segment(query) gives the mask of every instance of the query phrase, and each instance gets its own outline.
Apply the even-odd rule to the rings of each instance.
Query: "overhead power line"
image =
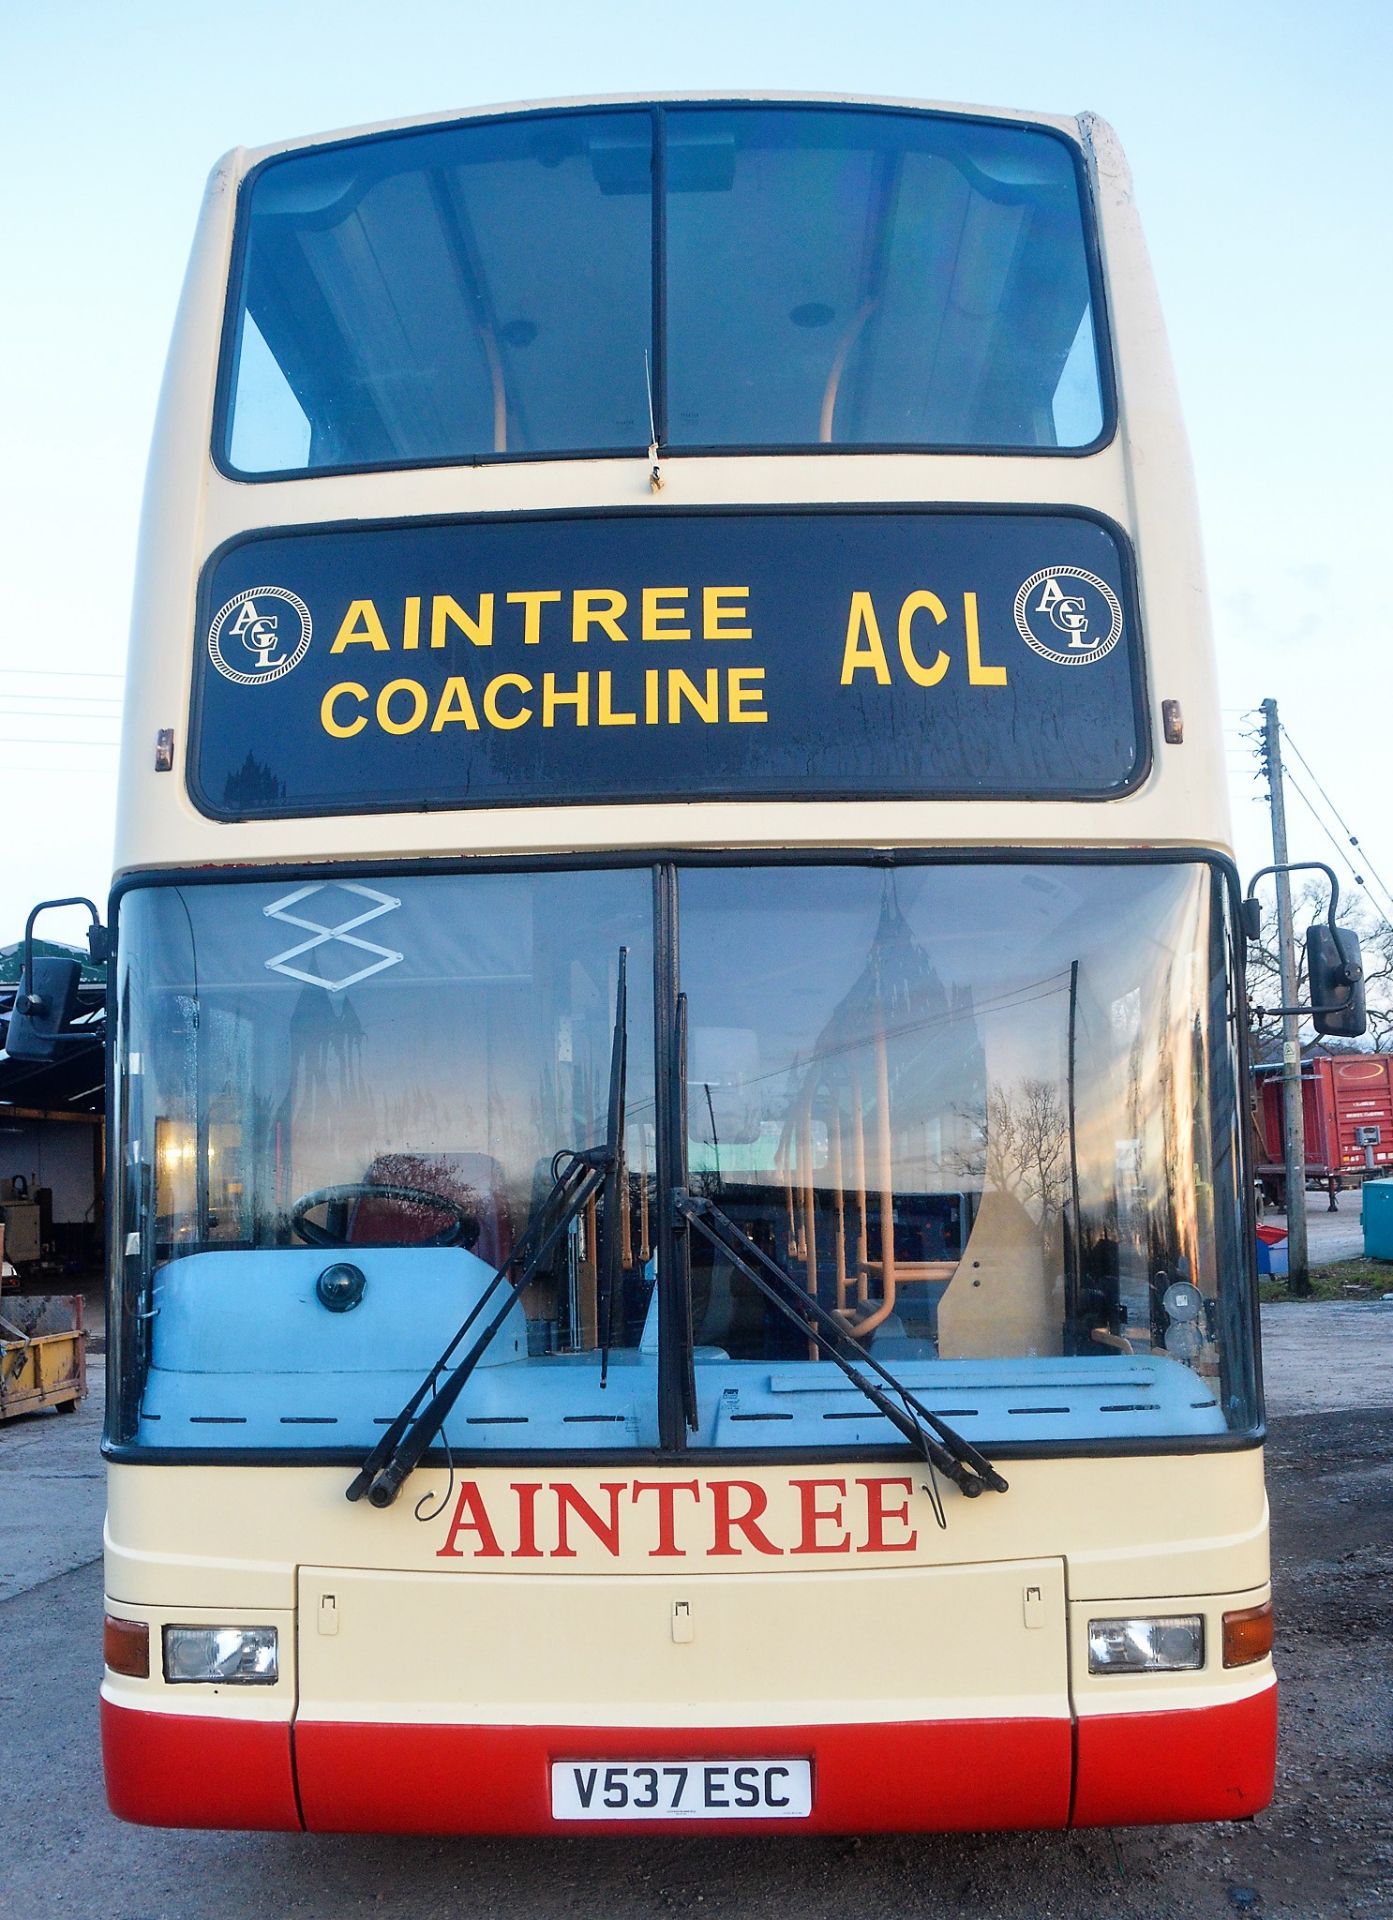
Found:
[[[23,735],[0,735],[0,744],[16,746],[48,747],[53,745],[78,747],[102,750],[115,750],[120,744],[115,738],[107,739],[60,737],[27,734]]]
[[[98,671],[47,669],[5,666],[0,668],[0,674],[8,677],[82,679],[87,681],[100,680],[111,680],[120,682],[125,678],[122,673],[115,671]]]
[[[12,712],[17,717],[25,717],[49,707],[62,712],[97,712],[108,715],[119,714],[124,704],[121,694],[97,692],[87,693],[71,692],[59,687],[21,688],[0,684],[0,711]]]
[[[1358,871],[1345,848],[1331,829],[1288,767],[1285,771],[1286,784],[1297,794],[1338,857],[1348,869],[1352,878],[1373,911],[1387,925],[1393,926],[1388,913],[1369,891],[1364,875]]]
[[[1282,731],[1293,753],[1307,773],[1348,840],[1348,844],[1359,851],[1361,862],[1375,881],[1391,907],[1393,907],[1393,892],[1370,860],[1361,842],[1340,813],[1313,769],[1292,738],[1284,724]],[[1355,874],[1359,884],[1364,885],[1363,876]]]
[[[78,724],[110,726],[120,718],[119,709],[75,710],[61,706],[19,709],[11,708],[0,699],[0,720],[13,724],[42,723],[55,718]]]

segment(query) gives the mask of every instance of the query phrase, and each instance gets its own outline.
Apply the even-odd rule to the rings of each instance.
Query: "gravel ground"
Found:
[[[1325,1194],[1311,1190],[1307,1195],[1308,1257],[1313,1267],[1361,1257],[1364,1250],[1360,1191],[1346,1191],[1338,1194],[1335,1211],[1329,1210]],[[1288,1223],[1284,1212],[1274,1209],[1262,1213],[1261,1225],[1285,1229]]]
[[[1366,1408],[1393,1408],[1393,1302],[1320,1303],[1291,1300],[1264,1307],[1261,1314],[1265,1396],[1269,1421],[1290,1414]]]
[[[26,1423],[22,1449],[0,1438],[0,1540],[17,1542],[27,1519],[35,1550],[11,1597],[0,1599],[0,1707],[6,1732],[6,1790],[0,1798],[0,1914],[94,1920],[240,1920],[269,1913],[338,1920],[387,1915],[420,1920],[617,1920],[674,1913],[807,1920],[913,1915],[932,1920],[1189,1920],[1246,1913],[1264,1920],[1393,1920],[1393,1392],[1378,1396],[1393,1343],[1393,1308],[1279,1306],[1263,1312],[1272,1333],[1270,1462],[1282,1693],[1282,1758],[1276,1804],[1247,1825],[1072,1834],[925,1837],[506,1841],[433,1841],[148,1832],[118,1825],[104,1812],[94,1734],[100,1485],[90,1451],[95,1407],[69,1419]],[[62,1536],[50,1514],[61,1487]]]

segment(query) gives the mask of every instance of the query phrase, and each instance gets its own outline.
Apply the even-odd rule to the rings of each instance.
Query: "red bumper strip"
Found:
[[[289,1725],[206,1716],[156,1713],[126,1708],[101,1700],[102,1747],[108,1803],[116,1817],[143,1825],[250,1830],[299,1830],[302,1826],[295,1793]]]
[[[1077,1731],[1077,1781],[1072,1822],[1074,1826],[1148,1824],[1244,1818],[1268,1806],[1274,1791],[1277,1729],[1277,1690],[1275,1684],[1257,1695],[1204,1710],[1107,1715],[1079,1719]]]
[[[814,1805],[810,1819],[758,1821],[758,1828],[837,1833],[1063,1827],[1067,1823],[1071,1769],[1071,1724],[1064,1719],[684,1730],[375,1725],[297,1721],[294,1744],[305,1825],[311,1830],[515,1834],[600,1831],[590,1822],[553,1821],[550,1808],[550,1762],[554,1759],[712,1759],[813,1757]],[[605,1822],[605,1831],[751,1831],[748,1820]]]
[[[980,1830],[1161,1823],[1246,1817],[1271,1800],[1275,1768],[1276,1688],[1254,1697],[1202,1710],[1088,1717],[1080,1721],[1032,1720],[676,1730],[352,1724],[300,1721],[294,1731],[294,1770],[289,1726],[203,1716],[148,1713],[102,1702],[102,1736],[109,1805],[118,1817],[143,1824],[194,1828],[507,1834],[595,1830],[587,1823],[553,1821],[549,1806],[552,1759],[730,1759],[811,1755],[814,1769],[814,1811],[809,1819],[757,1823],[802,1832]],[[609,1832],[692,1830],[685,1821],[606,1823]],[[702,1821],[701,1830],[750,1830],[747,1822]],[[1072,1739],[1078,1756],[1072,1820],[1069,1811]]]

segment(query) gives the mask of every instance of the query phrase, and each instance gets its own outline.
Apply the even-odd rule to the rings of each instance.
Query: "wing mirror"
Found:
[[[1246,942],[1255,942],[1261,937],[1262,909],[1255,893],[1257,882],[1266,875],[1312,869],[1325,873],[1331,888],[1326,920],[1313,923],[1306,932],[1307,974],[1311,1005],[1253,1010],[1260,1014],[1309,1016],[1318,1035],[1358,1039],[1368,1028],[1361,949],[1358,934],[1335,923],[1340,888],[1333,870],[1321,862],[1300,862],[1262,868],[1254,875],[1239,912]]]
[[[63,956],[34,956],[33,930],[38,914],[50,908],[72,905],[86,905],[93,919],[88,934],[89,955],[96,964],[109,958],[109,937],[94,904],[82,896],[41,902],[31,912],[26,923],[22,972],[8,1023],[4,1049],[11,1058],[42,1062],[54,1059],[58,1046],[67,1040],[91,1038],[68,1031],[79,1010],[80,961]]]

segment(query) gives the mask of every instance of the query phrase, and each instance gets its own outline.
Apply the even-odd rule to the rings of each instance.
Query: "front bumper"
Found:
[[[252,1720],[137,1709],[102,1699],[102,1736],[109,1803],[117,1817],[148,1825],[321,1831],[512,1835],[596,1831],[593,1825],[552,1818],[549,1763],[556,1759],[738,1759],[750,1756],[805,1755],[813,1759],[813,1811],[808,1819],[759,1821],[759,1827],[820,1833],[1035,1829],[1247,1818],[1268,1804],[1273,1790],[1277,1726],[1276,1685],[1269,1677],[1253,1692],[1218,1705],[1065,1718],[672,1729],[466,1725]],[[692,1830],[687,1820],[606,1823],[612,1832]],[[703,1820],[702,1831],[750,1830],[750,1823]]]

